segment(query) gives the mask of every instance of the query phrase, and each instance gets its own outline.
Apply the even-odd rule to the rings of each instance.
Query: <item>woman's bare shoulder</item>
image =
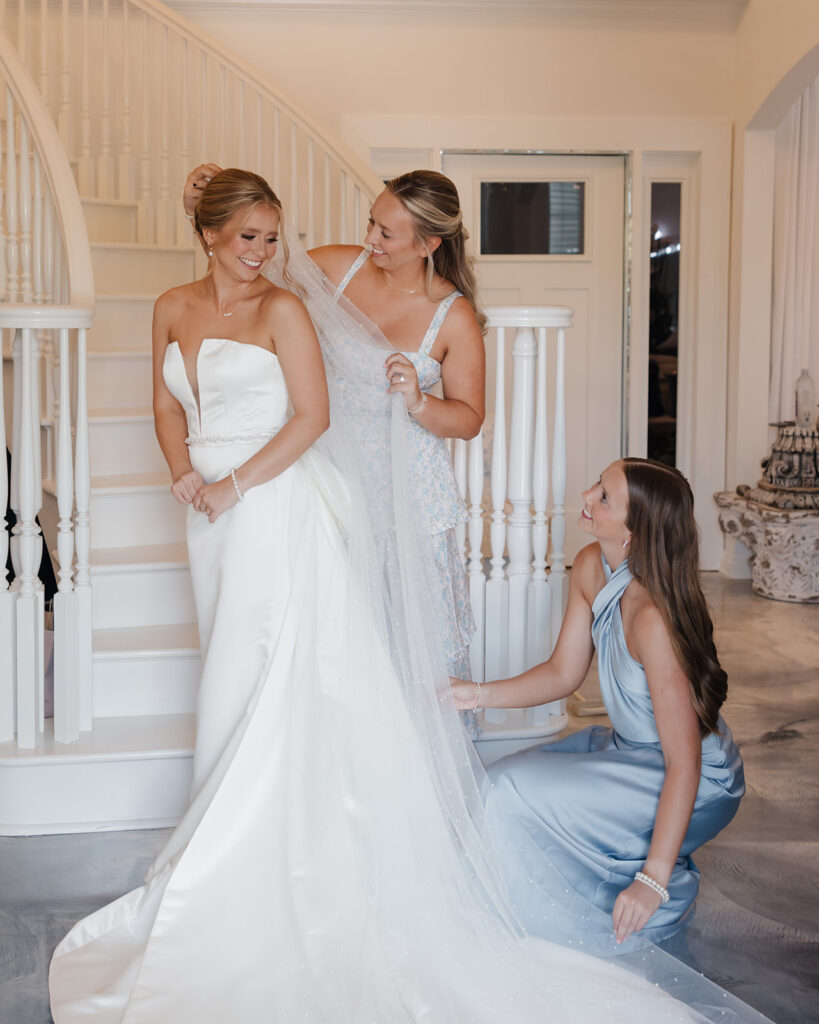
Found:
[[[363,246],[355,245],[349,245],[334,244],[311,249],[308,254],[330,280],[335,284],[339,283],[348,269],[363,250]]]
[[[606,580],[602,562],[602,553],[599,543],[593,542],[580,549],[572,562],[572,581],[579,589],[590,606],[599,592],[605,584]]]

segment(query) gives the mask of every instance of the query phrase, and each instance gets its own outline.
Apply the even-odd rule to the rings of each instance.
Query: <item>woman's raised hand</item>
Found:
[[[190,504],[194,499],[198,491],[202,488],[204,481],[200,474],[191,468],[172,481],[171,492],[177,501],[183,504]]]
[[[193,215],[198,205],[202,190],[210,179],[223,169],[218,165],[213,163],[205,163],[193,169],[187,177],[183,190],[183,202],[185,213],[189,216]]]

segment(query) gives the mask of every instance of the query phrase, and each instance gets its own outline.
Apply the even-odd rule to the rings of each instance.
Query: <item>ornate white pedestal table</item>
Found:
[[[723,492],[714,495],[719,509],[719,523],[724,532],[741,540],[751,551],[752,589],[761,596],[786,601],[819,603],[819,511],[811,509],[787,509],[764,504],[746,497],[751,488],[745,485],[737,487],[737,493]]]

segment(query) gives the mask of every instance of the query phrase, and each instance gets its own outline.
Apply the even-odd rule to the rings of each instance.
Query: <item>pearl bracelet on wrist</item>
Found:
[[[421,400],[419,404],[414,408],[408,408],[407,412],[412,415],[416,415],[422,411],[427,401],[427,394],[421,391]]]
[[[661,896],[662,905],[668,903],[670,899],[670,895],[668,889],[642,871],[638,871],[635,875],[635,880],[640,882],[648,887]]]
[[[244,495],[240,489],[236,476],[235,468],[230,469],[230,475],[238,500],[243,500]]]
[[[478,710],[480,706],[482,693],[482,684],[476,681],[477,690],[475,703],[472,709],[473,712]]]

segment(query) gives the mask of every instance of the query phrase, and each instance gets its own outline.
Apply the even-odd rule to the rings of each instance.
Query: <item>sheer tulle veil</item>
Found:
[[[402,395],[387,395],[383,361],[391,349],[381,332],[325,279],[290,227],[286,232],[289,254],[284,268],[283,246],[265,273],[275,283],[298,293],[306,304],[321,341],[331,397],[331,426],[314,447],[336,467],[345,484],[350,506],[339,513],[348,545],[354,589],[371,610],[365,635],[351,637],[338,675],[340,688],[355,683],[376,647],[388,650],[395,673],[380,685],[401,687],[414,735],[384,727],[381,778],[357,780],[365,793],[376,785],[391,788],[410,816],[412,781],[421,775],[434,786],[440,813],[439,822],[409,821],[409,834],[399,840],[378,822],[370,822],[362,848],[373,893],[389,930],[391,916],[396,949],[426,942],[432,957],[439,937],[427,931],[423,918],[408,925],[412,913],[403,905],[401,874],[412,865],[437,875],[434,888],[443,886],[463,955],[450,956],[453,985],[468,984],[484,1009],[501,990],[511,997],[509,1022],[560,1020],[691,1020],[764,1022],[765,1018],[656,947],[646,947],[613,963],[546,941],[526,937],[506,897],[496,858],[510,854],[496,849],[483,819],[481,791],[487,778],[452,701],[436,623],[439,617],[431,576],[432,562],[411,489],[407,417]],[[573,924],[566,912],[555,906],[555,935],[570,941]],[[567,985],[565,967],[582,967],[583,986]],[[432,1005],[411,1020],[450,1020]],[[657,985],[688,1005],[687,1009],[663,997]]]

